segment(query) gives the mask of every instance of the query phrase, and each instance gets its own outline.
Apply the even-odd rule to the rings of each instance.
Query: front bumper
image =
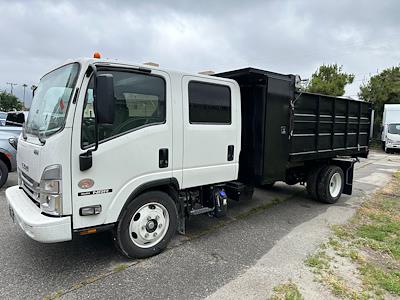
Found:
[[[10,209],[10,213],[13,217],[15,223],[17,223],[28,236],[37,241],[44,243],[50,243],[68,241],[72,239],[71,216],[61,217],[49,217],[41,214],[41,211],[24,192],[24,191],[17,186],[13,186],[6,190],[6,197]]]
[[[397,144],[387,143],[386,144],[386,148],[393,149],[400,149],[400,142],[399,144],[395,143]]]

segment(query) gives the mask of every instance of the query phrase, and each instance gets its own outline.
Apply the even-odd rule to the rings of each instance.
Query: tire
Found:
[[[307,177],[306,188],[309,195],[313,200],[318,200],[318,194],[317,189],[318,179],[321,171],[324,166],[314,166],[310,171]]]
[[[8,173],[9,173],[7,165],[3,162],[5,161],[0,160],[0,188],[4,186],[4,185],[7,181],[8,177]]]
[[[163,251],[171,240],[177,229],[178,218],[176,206],[174,202],[168,194],[158,191],[152,191],[141,194],[130,203],[126,209],[114,232],[114,240],[118,249],[128,258],[146,258],[157,254]]]
[[[344,183],[344,174],[341,168],[337,166],[330,165],[321,170],[317,186],[318,196],[318,200],[325,203],[332,204],[337,202],[341,195],[343,191]]]

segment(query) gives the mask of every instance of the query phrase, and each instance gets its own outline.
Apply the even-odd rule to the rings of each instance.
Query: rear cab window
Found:
[[[232,115],[231,110],[231,91],[229,86],[211,83],[195,81],[190,81],[188,85],[189,111],[189,122],[193,124],[231,124]]]

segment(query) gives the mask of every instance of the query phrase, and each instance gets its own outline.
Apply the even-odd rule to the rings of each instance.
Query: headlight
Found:
[[[390,138],[387,138],[386,143],[393,143],[393,139],[392,141]]]
[[[53,215],[58,216],[62,215],[62,188],[61,165],[53,165],[45,168],[43,172],[42,177],[40,183],[40,206],[43,212]]]
[[[59,194],[60,192],[60,181],[58,180],[45,180],[43,181],[42,190],[40,190],[46,192],[44,193],[53,194]]]

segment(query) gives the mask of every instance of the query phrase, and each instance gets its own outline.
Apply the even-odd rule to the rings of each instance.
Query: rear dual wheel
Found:
[[[337,166],[331,165],[321,167],[315,167],[310,173],[308,177],[307,184],[307,190],[311,197],[316,200],[326,203],[332,204],[337,202],[341,195],[343,191],[344,185],[344,174],[341,168]]]

